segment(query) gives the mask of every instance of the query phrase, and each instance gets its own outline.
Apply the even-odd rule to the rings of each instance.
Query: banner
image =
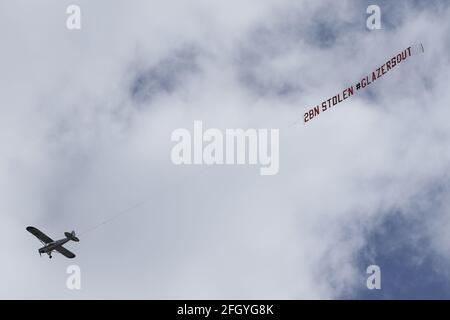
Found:
[[[423,44],[418,44],[420,45],[411,46],[391,58],[370,74],[363,78],[355,84],[345,89],[336,95],[322,102],[304,113],[303,119],[305,124],[309,121],[352,96],[358,91],[366,87],[380,78],[385,74],[413,55],[424,52]]]

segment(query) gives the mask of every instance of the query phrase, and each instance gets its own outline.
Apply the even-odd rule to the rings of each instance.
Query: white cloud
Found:
[[[447,79],[449,73],[448,44],[449,11],[419,13],[410,8],[403,14],[414,19],[391,31],[366,32],[364,20],[359,27],[353,23],[359,14],[352,2],[331,2],[247,1],[238,5],[194,0],[186,2],[135,2],[79,1],[84,24],[80,33],[65,30],[65,3],[16,1],[0,5],[0,35],[5,44],[0,58],[2,101],[0,123],[5,132],[0,138],[3,153],[0,164],[3,221],[0,231],[9,241],[3,241],[0,271],[8,286],[0,286],[1,298],[327,298],[352,289],[365,271],[356,269],[356,255],[365,242],[365,231],[392,208],[406,207],[413,196],[448,170]],[[280,174],[262,178],[253,167],[177,167],[170,162],[171,130],[190,126],[199,118],[208,127],[229,128],[242,127],[281,128]],[[149,203],[80,238],[82,242],[70,245],[82,270],[82,291],[67,291],[65,267],[73,262],[57,257],[51,261],[36,256],[38,244],[24,229],[33,224],[55,237],[70,229],[87,229],[145,198]],[[363,95],[355,96],[314,120],[309,126],[289,127],[309,107],[338,92],[405,47],[423,41],[427,54],[413,58],[367,88],[377,97],[373,101]],[[136,76],[157,66],[187,45],[198,49],[195,72],[181,75],[177,70],[163,69],[179,81],[176,87],[142,103],[135,101],[129,91]],[[314,19],[321,16],[323,24],[337,22],[336,39],[322,47]],[[448,239],[435,237],[436,247],[445,247]],[[294,90],[279,93],[284,86]]]

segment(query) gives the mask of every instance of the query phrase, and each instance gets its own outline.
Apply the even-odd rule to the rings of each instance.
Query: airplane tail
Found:
[[[81,241],[76,237],[75,232],[75,231],[70,232],[72,233],[66,232],[64,233],[66,237],[73,241],[77,242]]]

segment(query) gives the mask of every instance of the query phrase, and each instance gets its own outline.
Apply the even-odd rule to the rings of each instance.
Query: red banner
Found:
[[[407,59],[413,54],[417,52],[424,52],[423,46],[421,44],[417,46],[409,47],[396,55],[387,61],[382,65],[370,74],[363,78],[357,83],[345,89],[341,92],[334,96],[324,101],[312,108],[305,112],[303,117],[304,123],[309,121],[338,104],[342,102],[354,94],[355,90],[357,91],[362,89],[366,87],[375,81],[380,78],[389,71],[398,65],[403,61]]]

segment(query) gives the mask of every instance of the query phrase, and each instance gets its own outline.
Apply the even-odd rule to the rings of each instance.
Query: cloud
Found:
[[[3,195],[1,232],[5,237],[0,272],[8,285],[0,287],[0,296],[6,298],[333,298],[358,292],[365,270],[360,257],[371,251],[372,236],[390,224],[389,219],[401,212],[403,221],[423,220],[424,230],[417,229],[417,239],[426,238],[428,245],[413,255],[440,256],[429,260],[447,264],[448,240],[445,231],[448,221],[446,200],[437,208],[429,206],[433,218],[414,207],[419,194],[425,203],[430,196],[423,191],[442,181],[449,167],[447,94],[449,9],[437,10],[412,4],[394,13],[402,16],[391,30],[368,32],[365,28],[365,8],[353,1],[262,1],[221,4],[194,0],[187,2],[170,1],[166,4],[144,1],[133,2],[81,1],[83,22],[81,32],[65,30],[65,9],[68,4],[11,2],[1,5],[0,34],[6,47],[0,58],[2,98],[0,123],[6,133],[1,136],[0,189]],[[281,128],[279,175],[262,178],[254,167],[176,167],[170,162],[171,132],[180,127],[191,128],[194,120],[202,120],[207,127],[228,128]],[[310,107],[346,87],[402,49],[422,41],[427,51],[395,69],[368,89],[366,95],[359,94],[305,126],[288,127]],[[38,242],[25,232],[26,225],[35,225],[55,238],[72,228],[81,232],[80,243],[67,245],[78,255],[74,262],[56,256],[51,262],[37,256]],[[82,270],[82,291],[67,290],[65,267],[76,262]],[[90,228],[143,200],[143,205],[89,233]],[[382,9],[383,17],[390,19],[391,10]],[[447,199],[446,187],[439,194]]]
[[[197,54],[193,48],[184,48],[179,50],[175,50],[173,54],[159,62],[154,66],[145,71],[142,71],[142,66],[136,66],[137,74],[133,80],[130,88],[132,100],[139,102],[147,102],[160,93],[171,94],[180,87],[183,82],[187,81],[186,77],[195,72],[198,72],[198,68],[195,61]]]

